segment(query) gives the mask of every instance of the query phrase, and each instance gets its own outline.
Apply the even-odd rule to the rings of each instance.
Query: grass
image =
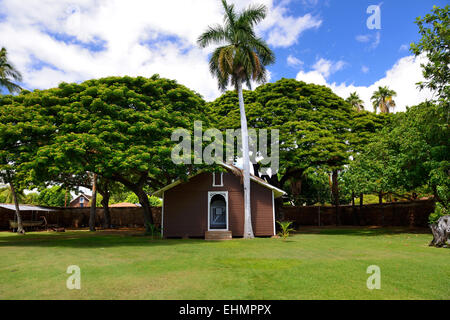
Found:
[[[307,229],[285,241],[278,239],[233,240],[224,242],[207,242],[203,240],[155,240],[125,232],[98,232],[94,234],[84,231],[72,231],[61,234],[51,233],[32,233],[22,236],[4,232],[0,233],[0,299],[450,299],[450,250],[427,247],[432,235],[428,233],[389,229],[342,228],[338,229]],[[369,265],[378,265],[381,269],[381,290],[368,290],[366,286],[368,275],[365,271]],[[67,290],[66,281],[69,276],[66,272],[68,265],[78,265],[81,269],[81,290]]]

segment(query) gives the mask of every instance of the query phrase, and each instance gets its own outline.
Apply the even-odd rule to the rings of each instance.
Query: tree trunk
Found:
[[[102,205],[104,214],[103,225],[104,228],[107,229],[111,228],[111,217],[109,207],[109,203],[111,195],[108,183],[106,179],[102,178],[97,184],[97,189],[98,193],[102,196],[101,205]]]
[[[275,201],[275,220],[277,221],[281,221],[283,219],[282,212],[283,205],[283,201],[282,197],[281,197],[274,199]]]
[[[151,232],[150,224],[151,225],[155,224],[154,223],[153,218],[149,201],[148,196],[144,191],[141,187],[140,189],[135,189],[134,193],[138,196],[139,200],[144,212],[144,222],[145,228],[147,233]]]
[[[153,217],[151,212],[150,203],[148,197],[143,188],[146,182],[147,178],[147,174],[142,174],[138,182],[139,183],[133,183],[125,179],[119,175],[114,176],[115,180],[121,183],[131,191],[136,194],[142,207],[144,215],[144,225],[147,233],[151,233],[151,227],[149,226],[154,224]]]
[[[356,196],[354,191],[352,191],[352,211],[353,221],[353,225],[358,225],[357,216],[355,205],[355,196]]]
[[[104,223],[103,225],[105,229],[107,229],[111,228],[111,217],[109,207],[110,194],[107,190],[106,192],[102,193],[102,199],[101,203],[104,210]]]
[[[247,122],[244,101],[243,97],[242,84],[240,79],[237,84],[237,88],[239,100],[241,123],[242,145],[243,160],[244,188],[244,229],[244,233],[243,237],[247,239],[254,238],[251,215],[250,192],[250,169],[249,148],[249,144]]]
[[[448,215],[440,218],[436,224],[430,225],[431,230],[433,234],[433,239],[430,244],[430,246],[443,247],[447,247],[450,234],[450,216]]]
[[[380,190],[379,195],[379,204],[382,204],[383,202],[383,194]]]
[[[94,173],[92,177],[92,192],[91,205],[90,212],[89,227],[91,232],[95,232],[96,230],[95,226],[96,214],[96,205],[97,185],[97,174]]]
[[[338,170],[333,170],[332,177],[332,188],[333,198],[335,206],[336,216],[336,223],[337,225],[341,225],[341,221],[339,211],[339,205],[340,205],[339,201],[339,197],[338,178]]]
[[[363,193],[360,193],[360,206],[362,207],[364,203],[363,200]]]
[[[10,186],[12,195],[13,197],[15,207],[15,211],[17,220],[17,225],[18,225],[17,229],[17,233],[21,234],[25,234],[25,232],[23,228],[22,217],[21,219],[20,209],[17,197],[13,183],[10,180],[9,182]]]

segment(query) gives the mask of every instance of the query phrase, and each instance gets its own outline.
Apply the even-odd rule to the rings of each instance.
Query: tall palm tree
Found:
[[[364,101],[361,99],[360,98],[356,91],[350,94],[350,96],[345,100],[358,112],[364,110]]]
[[[218,80],[219,89],[223,91],[231,84],[237,91],[239,100],[241,123],[243,158],[244,188],[245,217],[244,228],[244,238],[254,238],[251,220],[250,195],[250,164],[248,144],[249,143],[247,125],[242,86],[244,82],[251,89],[251,81],[264,84],[267,75],[266,66],[275,62],[275,56],[263,39],[257,37],[254,30],[255,25],[260,22],[266,17],[267,9],[264,5],[252,5],[241,12],[236,12],[234,5],[229,5],[226,0],[222,0],[224,12],[224,24],[211,26],[198,39],[199,46],[203,48],[213,44],[219,46],[214,50],[209,63],[211,72]]]
[[[383,87],[380,86],[377,91],[376,90],[371,98],[373,105],[374,108],[374,112],[377,112],[378,107],[379,108],[381,113],[390,113],[389,108],[394,108],[396,105],[394,100],[393,99],[397,94],[394,90],[390,90],[387,86]]]
[[[7,50],[3,47],[0,51],[0,87],[4,87],[11,93],[20,92],[22,88],[18,85],[13,82],[14,81],[18,82],[22,81],[22,77],[19,71],[17,71],[13,65],[8,61]]]

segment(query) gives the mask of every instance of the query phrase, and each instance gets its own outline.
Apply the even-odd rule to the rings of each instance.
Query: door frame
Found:
[[[208,194],[208,208],[207,215],[208,231],[229,231],[229,214],[228,195],[228,191],[209,191]],[[226,205],[226,229],[211,229],[210,226],[210,209],[211,199],[216,195],[220,195],[224,197]]]

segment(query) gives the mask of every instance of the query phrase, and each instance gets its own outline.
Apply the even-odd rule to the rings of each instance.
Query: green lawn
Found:
[[[62,234],[50,233],[32,233],[22,236],[4,232],[0,232],[0,299],[450,299],[450,250],[427,247],[432,235],[426,233],[401,231],[397,229],[344,229],[309,229],[290,238],[285,242],[280,239],[235,240],[224,242],[207,242],[203,240],[152,240],[146,237],[124,233],[99,232],[93,235],[85,231],[66,232]],[[69,265],[78,265],[81,269],[81,290],[67,290],[66,285],[66,270]],[[378,265],[381,269],[381,290],[368,290],[366,285],[368,265]]]

